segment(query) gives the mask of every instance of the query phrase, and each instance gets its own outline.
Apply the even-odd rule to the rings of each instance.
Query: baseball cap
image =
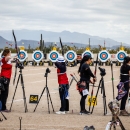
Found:
[[[57,59],[57,62],[65,62],[64,57],[63,56],[59,56]]]

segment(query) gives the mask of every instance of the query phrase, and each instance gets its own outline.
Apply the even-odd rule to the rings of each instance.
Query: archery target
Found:
[[[82,58],[86,55],[90,55],[93,59],[94,57],[91,51],[88,50],[82,53]]]
[[[77,58],[77,54],[72,50],[68,51],[65,55],[65,59],[70,62],[72,62]]]
[[[36,62],[40,62],[43,58],[43,53],[41,51],[37,50],[35,51],[34,51],[32,55],[32,59]]]
[[[125,52],[120,50],[116,55],[116,59],[120,62],[123,62],[125,57],[129,55]]]
[[[27,58],[28,57],[27,52],[23,51],[25,50],[20,50],[19,55],[18,53],[18,58],[20,62],[24,62]]]
[[[110,58],[110,54],[105,50],[103,50],[99,53],[98,57],[101,62],[105,62]]]
[[[59,57],[59,53],[58,52],[53,50],[53,52],[52,50],[49,54],[49,60],[53,61],[51,62],[56,62],[57,58]]]

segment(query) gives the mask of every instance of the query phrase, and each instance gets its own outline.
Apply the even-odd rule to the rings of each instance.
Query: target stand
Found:
[[[116,61],[116,66],[120,66],[121,64],[122,63],[123,63],[125,57],[129,55],[125,52],[126,51],[120,50],[116,55],[117,63]]]
[[[28,57],[28,55],[26,51],[22,50],[20,50],[18,57],[19,60],[22,64],[23,62],[24,67],[25,65],[24,63]],[[26,65],[27,65],[27,64],[26,63]]]
[[[55,50],[51,51],[48,56],[48,57],[50,61],[48,61],[48,65],[51,66],[53,66],[53,63],[56,62],[57,58],[59,57],[59,53]]]
[[[71,67],[72,67],[77,65],[76,58],[77,58],[77,54],[72,50],[69,50],[65,55],[65,59],[66,59],[68,63],[66,64]]]
[[[37,65],[44,65],[40,63],[42,62],[43,64],[43,61],[42,61],[44,57],[43,58],[43,53],[39,50],[35,50],[37,51],[34,51],[32,55],[33,63],[32,65],[37,66],[35,65],[39,66]]]
[[[108,60],[110,59],[110,54],[107,52],[109,51],[103,50],[101,51],[100,51],[98,55],[98,59],[100,60],[99,65],[101,66],[105,65],[103,64],[109,61]]]

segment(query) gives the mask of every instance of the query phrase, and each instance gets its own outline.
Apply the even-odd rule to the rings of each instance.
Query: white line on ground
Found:
[[[13,102],[16,102],[23,101],[23,99],[16,99],[18,100],[14,100]],[[54,94],[59,92],[50,92],[50,94]],[[9,101],[6,103],[11,103],[12,101]],[[46,93],[42,95],[44,96],[48,94],[46,94]],[[42,94],[38,95],[40,98],[41,95]],[[28,100],[30,98],[25,98]]]
[[[26,84],[32,83],[43,82],[47,80],[42,80],[38,81],[30,82],[23,83]],[[58,80],[56,79],[49,79],[49,81],[52,80]],[[15,86],[17,84],[13,85],[9,85],[11,86]],[[20,83],[19,84],[20,86]]]

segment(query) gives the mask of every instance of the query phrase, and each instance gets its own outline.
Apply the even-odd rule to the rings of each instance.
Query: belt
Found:
[[[128,74],[122,74],[121,72],[121,75],[130,75]]]

